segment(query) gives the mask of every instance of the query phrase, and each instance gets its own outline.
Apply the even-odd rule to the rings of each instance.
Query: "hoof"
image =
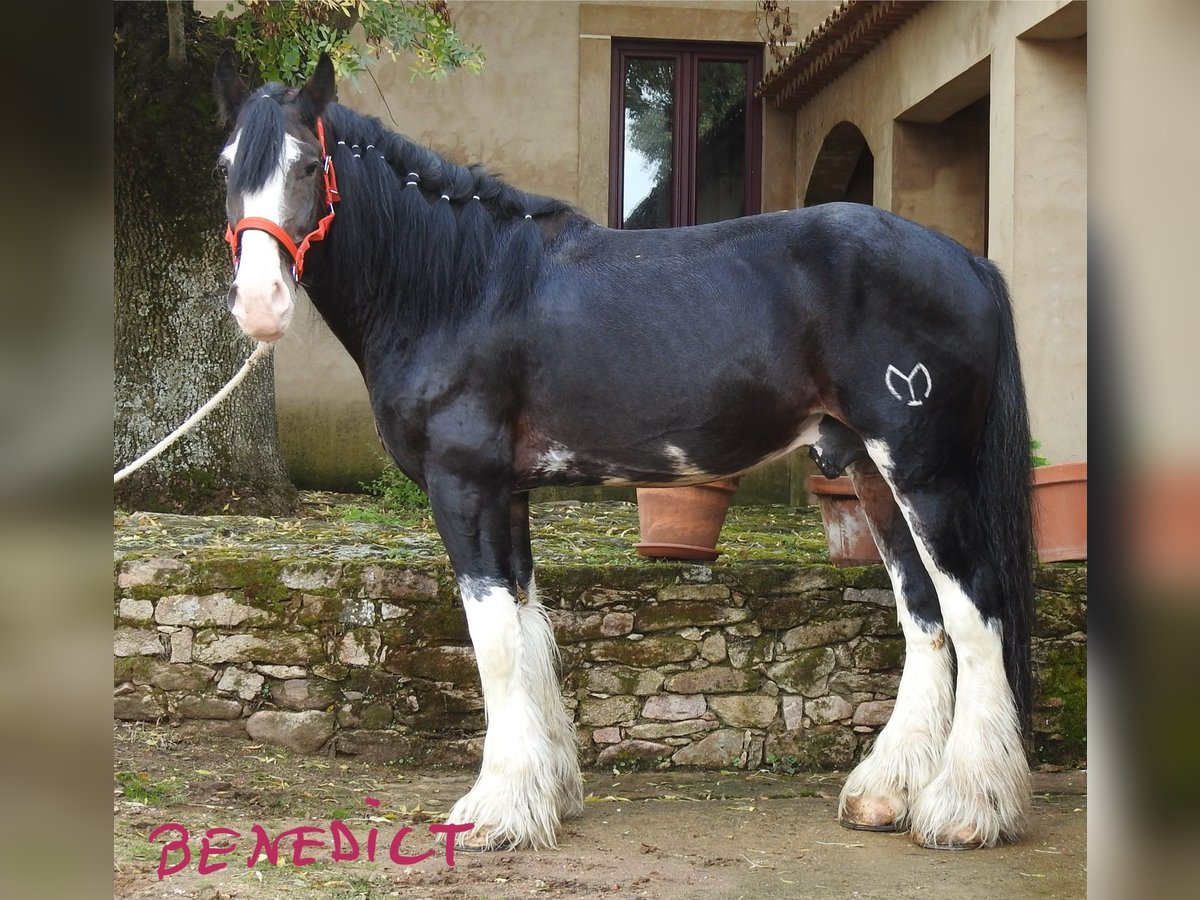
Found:
[[[982,849],[985,844],[981,841],[957,840],[936,837],[929,839],[913,834],[913,842],[926,849],[936,850],[959,851]]]
[[[912,833],[912,841],[925,849],[958,851],[982,849],[989,845],[982,837],[978,829],[967,826],[961,826],[957,828],[930,834],[925,834],[915,830]]]
[[[455,852],[481,853],[510,851],[516,848],[516,842],[510,838],[498,836],[489,827],[483,826],[474,829],[466,835],[458,839],[455,844]]]
[[[845,828],[853,830],[875,832],[894,832],[905,830],[898,821],[893,805],[885,799],[856,796],[846,800],[839,822]]]
[[[871,832],[890,833],[898,832],[902,830],[895,822],[874,824],[858,822],[843,818],[838,821],[842,827],[851,830]]]

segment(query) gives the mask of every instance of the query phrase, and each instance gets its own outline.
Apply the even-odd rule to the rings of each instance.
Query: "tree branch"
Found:
[[[167,0],[166,5],[168,33],[168,62],[171,68],[177,70],[182,68],[186,65],[187,57],[185,34],[185,19],[184,6],[182,0]]]

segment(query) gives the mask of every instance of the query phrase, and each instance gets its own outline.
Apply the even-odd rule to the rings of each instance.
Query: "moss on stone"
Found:
[[[1081,644],[1058,643],[1039,648],[1035,665],[1035,710],[1034,715],[1035,753],[1039,761],[1067,765],[1084,764],[1087,757],[1087,647]]]
[[[714,568],[714,576],[725,582],[733,584],[738,592],[750,597],[764,597],[792,591],[796,589],[794,582],[798,562],[790,560],[785,564],[756,561],[735,566],[726,565],[720,568]],[[833,569],[821,571],[822,585],[812,585],[818,587],[832,586],[840,580],[840,575]]]
[[[886,570],[882,564],[868,566],[848,567],[841,570],[842,577],[846,586],[862,589],[876,588],[881,589],[891,589],[892,585]]]
[[[311,626],[338,621],[341,614],[343,599],[336,597],[328,597],[304,594],[300,599],[299,607],[295,619],[297,624],[305,626]]]
[[[894,638],[877,639],[873,638],[863,638],[855,651],[854,660],[856,667],[872,670],[884,670],[897,669],[903,666],[905,647],[904,639]]]
[[[764,629],[779,630],[788,629],[805,623],[818,614],[827,602],[825,597],[815,594],[776,597],[757,595],[752,595],[748,606],[756,613],[757,623]]]
[[[768,760],[786,760],[786,769],[791,772],[849,768],[857,752],[857,741],[853,733],[838,725],[827,725],[769,735],[764,746]]]
[[[474,670],[474,658],[468,647],[393,648],[385,660],[384,667],[388,672],[399,675],[423,678],[435,681],[455,683],[469,676]]]
[[[391,725],[394,711],[392,705],[386,702],[379,701],[367,704],[363,706],[360,717],[363,728],[376,730],[386,728]]]
[[[1055,591],[1039,590],[1036,595],[1033,634],[1039,637],[1062,637],[1078,631],[1087,631],[1087,613],[1086,602],[1082,602],[1078,595]]]
[[[768,671],[769,676],[785,691],[811,696],[817,693],[823,679],[833,671],[835,664],[834,650],[826,647],[819,647],[798,653],[790,659],[771,666]]]
[[[749,611],[730,607],[728,596],[719,599],[707,600],[681,600],[649,605],[635,613],[635,630],[639,632],[652,632],[698,626],[733,624],[748,619]]]
[[[565,607],[570,608],[577,604],[584,593],[598,586],[610,591],[625,591],[654,594],[662,586],[675,581],[673,572],[652,572],[646,567],[622,565],[604,565],[604,579],[598,583],[595,574],[595,566],[565,565],[542,559],[534,546],[537,565],[537,580],[540,591],[552,596]]]
[[[117,597],[125,597],[136,600],[149,600],[153,601],[158,599],[165,595],[172,593],[170,589],[158,584],[149,584],[147,585],[140,585],[118,590]]]
[[[401,626],[389,631],[389,642],[410,645],[447,642],[468,642],[469,638],[465,615],[460,603],[430,603],[415,607]]]
[[[593,642],[586,650],[587,656],[592,661],[621,663],[632,666],[657,666],[673,662],[684,662],[695,658],[699,653],[698,643],[673,635],[664,635],[645,638],[637,641],[627,640],[602,640]]]
[[[114,684],[120,684],[125,682],[136,681],[140,683],[148,682],[154,669],[154,661],[151,657],[135,656],[114,658]]]
[[[731,637],[727,639],[727,656],[735,668],[744,669],[753,668],[761,664],[773,661],[775,657],[775,640],[773,634],[766,634],[758,637],[748,638],[737,638]]]
[[[1086,562],[1062,562],[1037,565],[1035,569],[1034,577],[1036,588],[1072,594],[1087,594],[1088,567]]]

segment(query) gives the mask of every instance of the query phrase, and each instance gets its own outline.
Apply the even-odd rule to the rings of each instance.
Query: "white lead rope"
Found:
[[[270,352],[272,344],[260,340],[253,352],[240,369],[224,387],[182,424],[139,458],[114,474],[114,485],[156,457],[193,428],[231,393],[252,369],[256,363]]]

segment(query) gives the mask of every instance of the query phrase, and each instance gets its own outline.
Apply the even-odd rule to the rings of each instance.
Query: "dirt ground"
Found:
[[[235,739],[198,739],[165,726],[117,725],[114,758],[114,898],[330,898],[352,900],[391,896],[440,898],[593,897],[679,898],[697,896],[740,898],[854,897],[858,898],[1083,897],[1086,884],[1086,776],[1081,772],[1036,773],[1033,829],[1023,844],[985,851],[943,852],[923,850],[901,835],[854,832],[838,827],[834,815],[842,773],[798,774],[707,772],[585,773],[585,814],[565,825],[558,850],[457,854],[452,868],[428,831],[471,784],[473,772],[432,772],[341,757],[305,757]],[[250,870],[254,823],[262,825],[269,841],[297,825],[321,828],[299,852],[313,864],[294,866],[292,837],[281,840],[277,867],[262,860]],[[182,836],[172,829],[151,844],[149,833],[167,822],[189,829],[189,865],[158,880],[161,845]],[[202,833],[219,826],[244,834],[227,855],[210,857],[209,864],[230,863],[215,873],[199,875]],[[332,859],[330,821],[342,819],[360,846],[356,861]],[[437,847],[433,857],[409,866],[391,861],[387,847],[404,825],[413,827],[396,852],[411,857]],[[370,829],[378,830],[376,861],[366,858]],[[183,857],[178,850],[167,857],[168,868]],[[214,848],[234,840],[217,837]]]

